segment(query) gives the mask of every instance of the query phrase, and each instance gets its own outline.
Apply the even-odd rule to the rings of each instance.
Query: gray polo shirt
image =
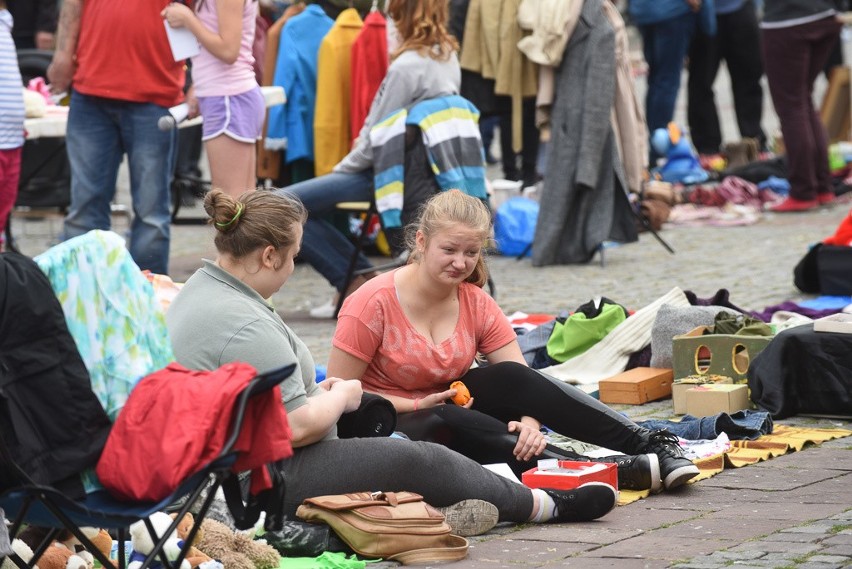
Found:
[[[304,405],[308,398],[322,391],[315,382],[315,370],[313,358],[305,345],[281,319],[270,304],[253,289],[210,261],[204,259],[204,266],[189,278],[167,311],[166,320],[177,362],[190,369],[211,370],[233,361],[244,362],[254,366],[260,373],[294,363],[298,364],[294,374],[281,384],[283,402],[288,413]],[[336,438],[336,426],[326,435],[325,439]]]

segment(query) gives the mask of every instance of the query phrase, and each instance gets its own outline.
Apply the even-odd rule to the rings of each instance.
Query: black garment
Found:
[[[522,180],[525,187],[534,185],[538,181],[537,162],[539,143],[539,131],[533,120],[524,120],[522,127],[522,149],[520,153],[515,153],[512,148],[512,113],[508,112],[500,115],[500,139],[503,171],[505,180]],[[524,98],[522,106],[523,117],[535,117],[535,98]],[[521,167],[518,169],[518,156],[520,156]]]
[[[35,32],[56,32],[58,15],[57,0],[7,0],[7,7],[13,18],[14,24],[12,35],[17,49],[35,48]]]
[[[78,474],[96,464],[106,440],[111,424],[91,386],[89,376],[75,343],[68,330],[62,309],[47,278],[30,258],[14,253],[2,253],[0,257],[0,435],[18,465],[36,482],[55,486],[76,497],[84,495]]]
[[[837,8],[836,0],[764,0],[764,4],[763,21],[770,24],[776,22],[805,18]]]
[[[722,59],[726,62],[730,76],[738,127],[741,137],[757,138],[762,149],[766,146],[766,137],[761,127],[763,93],[760,81],[763,71],[758,23],[753,0],[748,0],[733,13],[717,15],[717,33],[715,37],[708,36],[699,31],[693,37],[689,54],[688,93],[688,118],[691,139],[698,152],[704,154],[719,153],[722,140],[713,87]]]
[[[812,324],[794,327],[780,332],[752,361],[748,371],[748,384],[753,402],[760,408],[769,412],[774,419],[783,419],[800,413],[831,414],[849,416],[852,411],[852,335],[827,332],[815,332]]]
[[[551,378],[526,366],[513,362],[503,362],[471,370],[461,378],[474,398],[473,409],[468,409],[448,404],[399,415],[398,429],[412,439],[442,444],[482,464],[507,462],[517,475],[531,468],[542,458],[578,458],[577,454],[549,445],[543,454],[527,462],[520,462],[512,455],[518,436],[508,432],[507,422],[526,416],[532,416],[550,429],[565,436],[632,455],[645,443],[648,431],[575,387]]]

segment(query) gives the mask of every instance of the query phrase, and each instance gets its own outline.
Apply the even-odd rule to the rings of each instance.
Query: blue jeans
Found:
[[[692,36],[697,24],[697,14],[688,13],[682,16],[652,24],[640,26],[639,28],[643,41],[643,51],[648,67],[646,102],[646,118],[650,136],[659,128],[665,128],[672,119],[681,82],[681,74]],[[655,151],[651,148],[652,166],[657,158]]]
[[[302,201],[309,213],[308,220],[305,225],[300,255],[339,291],[344,293],[346,271],[355,247],[343,234],[321,216],[333,212],[337,203],[345,201],[372,201],[374,197],[372,169],[356,173],[332,173],[308,180],[277,190],[280,194],[285,192],[294,194]],[[365,256],[359,255],[357,269],[367,269],[372,266]]]
[[[129,250],[138,267],[167,275],[170,237],[170,186],[176,153],[177,130],[161,131],[157,125],[158,119],[168,114],[167,108],[154,104],[130,102],[89,96],[72,91],[66,138],[71,171],[71,202],[64,226],[64,239],[69,239],[95,229],[109,230],[111,225],[111,202],[115,195],[118,170],[124,154],[128,156],[133,217],[129,241]]]

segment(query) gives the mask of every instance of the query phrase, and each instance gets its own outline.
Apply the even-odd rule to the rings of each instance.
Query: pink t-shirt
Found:
[[[257,87],[254,69],[254,60],[252,49],[255,34],[258,0],[245,0],[242,13],[241,40],[238,56],[234,64],[227,64],[213,55],[202,46],[199,54],[192,58],[192,76],[195,87],[195,93],[198,97],[239,95]],[[208,30],[218,34],[218,16],[216,0],[205,0],[197,12],[198,18]],[[198,6],[198,0],[194,1]]]
[[[477,353],[488,354],[510,343],[517,338],[508,320],[493,299],[479,287],[465,282],[459,287],[459,318],[454,331],[446,340],[436,345],[417,331],[408,320],[399,302],[394,284],[395,271],[390,271],[368,281],[346,300],[340,313],[333,341],[334,346],[369,364],[362,379],[365,390],[415,399],[447,389],[449,383],[465,374],[469,369]]]

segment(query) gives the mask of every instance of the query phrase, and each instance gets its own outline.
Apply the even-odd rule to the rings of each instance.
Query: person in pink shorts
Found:
[[[204,119],[202,136],[211,169],[211,185],[234,196],[256,187],[256,141],[261,137],[265,113],[264,99],[257,82],[253,67],[252,47],[256,26],[257,0],[198,0],[194,12],[184,4],[173,2],[162,11],[163,18],[174,28],[186,28],[194,34],[201,45],[200,53],[191,59],[194,84],[194,97],[188,97],[191,109],[197,97],[198,110]]]

